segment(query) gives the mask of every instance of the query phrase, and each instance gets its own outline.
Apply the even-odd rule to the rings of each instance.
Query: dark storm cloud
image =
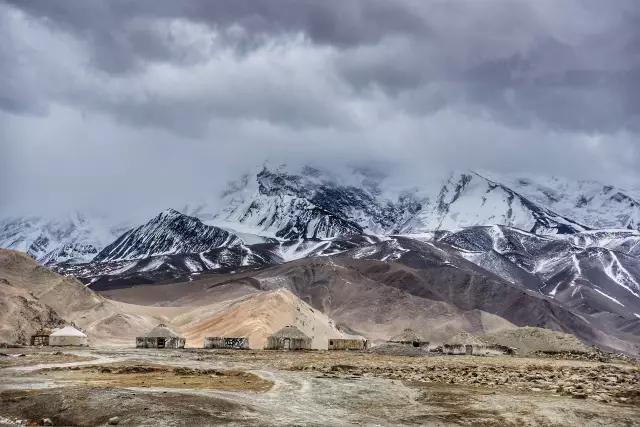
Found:
[[[0,0],[0,156],[4,161],[2,174],[20,179],[24,188],[5,197],[17,206],[39,206],[41,197],[67,207],[79,199],[91,205],[118,206],[117,198],[166,208],[168,198],[190,200],[233,177],[243,164],[260,164],[263,159],[359,164],[393,163],[408,174],[449,169],[484,168],[512,172],[523,171],[638,183],[640,104],[640,10],[636,0],[601,1],[597,0],[284,0],[184,1],[154,0],[66,1]]]
[[[516,126],[529,126],[534,120],[558,129],[608,132],[623,129],[640,130],[640,107],[635,94],[639,88],[640,62],[640,9],[635,1],[622,0],[606,5],[598,1],[570,0],[560,3],[543,0],[535,2],[496,0],[482,2],[414,1],[269,0],[203,1],[23,1],[13,1],[14,6],[58,29],[63,30],[89,43],[91,63],[104,73],[116,75],[139,72],[150,64],[167,62],[178,66],[207,62],[222,50],[230,48],[240,54],[248,54],[279,38],[302,34],[314,44],[334,48],[337,52],[333,61],[334,71],[362,96],[372,89],[382,90],[396,107],[421,115],[449,106],[474,114],[487,114],[495,120]],[[216,43],[207,46],[184,43],[166,21],[177,19],[200,24],[216,33]],[[283,102],[277,94],[272,94],[275,105],[286,105],[282,114],[256,114],[257,118],[285,122],[289,116],[295,123],[327,125],[331,116],[312,121],[313,111],[305,114],[297,100]],[[164,123],[176,114],[161,97],[152,97],[138,108],[149,110],[150,122],[156,116]],[[16,110],[27,108],[10,92],[0,97],[5,108]],[[214,108],[199,121],[198,114],[188,116],[202,124],[210,114],[220,114],[222,110]],[[145,112],[137,110],[126,116],[130,120],[147,117]],[[192,105],[181,104],[181,110],[203,109],[196,99]],[[114,111],[137,108],[133,105],[112,105]]]
[[[170,35],[158,33],[152,28],[154,21],[161,19],[184,19],[224,31],[236,26],[245,30],[243,36],[226,35],[227,41],[242,50],[260,45],[273,36],[290,33],[304,33],[315,42],[340,46],[347,46],[374,42],[391,33],[413,31],[417,33],[425,31],[424,22],[414,15],[411,7],[416,7],[414,2],[400,2],[394,3],[381,0],[353,1],[331,0],[318,1],[310,0],[245,0],[223,1],[190,0],[180,1],[160,0],[116,0],[107,2],[95,0],[58,2],[31,0],[9,0],[14,5],[35,17],[43,19],[52,25],[87,38],[93,47],[93,58],[98,66],[109,72],[121,72],[133,70],[145,60],[181,60],[181,54],[174,51]]]
[[[640,111],[635,94],[640,90],[640,7],[634,2],[616,2],[612,8],[603,11],[603,4],[592,2],[561,2],[572,7],[554,9],[549,2],[478,2],[482,7],[465,9],[471,2],[453,2],[446,12],[437,7],[425,7],[425,25],[433,31],[423,38],[410,34],[391,40],[382,48],[348,49],[336,63],[343,76],[360,90],[380,89],[386,93],[402,107],[415,114],[424,114],[445,106],[453,106],[474,114],[488,114],[495,120],[515,126],[528,126],[536,120],[552,128],[592,132],[609,132],[625,129],[640,131]],[[451,28],[447,23],[459,16],[466,26]],[[552,16],[563,24],[550,24],[546,21]]]

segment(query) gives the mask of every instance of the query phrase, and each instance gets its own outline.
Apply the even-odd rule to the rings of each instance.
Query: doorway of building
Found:
[[[157,343],[158,348],[165,348],[165,338],[158,338]]]
[[[286,350],[290,350],[291,348],[291,340],[289,338],[285,338],[283,343],[284,345],[284,349]]]

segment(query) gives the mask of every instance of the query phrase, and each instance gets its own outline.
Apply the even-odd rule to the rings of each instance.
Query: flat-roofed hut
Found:
[[[164,324],[160,324],[155,327],[148,333],[145,336],[136,338],[136,348],[156,348],[160,349],[167,348],[184,348],[186,339],[180,336],[166,325]]]
[[[332,338],[328,340],[328,350],[364,350],[368,348],[368,340],[360,337],[361,338]]]
[[[46,328],[44,328],[37,331],[31,336],[30,343],[33,346],[49,346],[49,338],[53,330]]]
[[[206,349],[249,349],[249,341],[247,337],[205,337],[203,347]]]
[[[311,349],[312,339],[294,326],[290,325],[281,329],[269,337],[268,337],[265,349],[270,350],[300,350]]]

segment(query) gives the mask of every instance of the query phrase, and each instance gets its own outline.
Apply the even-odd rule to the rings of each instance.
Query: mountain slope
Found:
[[[620,232],[614,230],[608,238],[605,231],[588,232],[555,238],[539,236],[503,226],[482,226],[469,228],[446,236],[439,241],[459,251],[462,256],[507,281],[551,298],[576,312],[586,315],[597,314],[601,320],[606,319],[618,323],[618,327],[635,329],[640,335],[640,258],[620,250],[632,251],[640,242],[640,233],[629,231],[623,239]],[[577,246],[573,242],[581,242],[584,246]]]
[[[510,188],[475,173],[453,174],[444,184],[436,197],[426,198],[432,202],[426,202],[420,211],[401,228],[402,233],[417,233],[438,230],[457,230],[468,226],[495,224],[505,225],[540,234],[565,234],[584,230],[588,228],[571,219],[563,217],[548,209],[531,201]]]
[[[531,200],[560,214],[573,219],[592,228],[607,229],[615,228],[624,229],[640,230],[640,202],[634,193],[609,185],[603,184],[593,181],[575,181],[553,177],[545,177],[537,176],[533,177],[500,175],[488,173],[495,180],[513,189]]]
[[[48,264],[63,262],[85,262],[91,260],[99,251],[110,243],[125,230],[124,225],[112,225],[100,218],[90,217],[76,213],[67,217],[51,219],[33,217],[0,219],[0,247],[22,251],[28,254],[41,263]]]
[[[221,247],[233,247],[242,243],[238,237],[220,228],[206,225],[196,218],[190,217],[172,209],[168,209],[146,223],[125,233],[95,256],[93,261],[97,262],[140,259],[156,255],[183,253],[198,253]]]
[[[419,208],[418,202],[403,194],[395,203],[379,197],[368,188],[341,184],[331,175],[313,168],[305,167],[298,173],[280,170],[270,170],[265,167],[253,180],[247,179],[240,185],[236,185],[226,195],[225,202],[227,207],[215,218],[225,223],[235,224],[284,239],[311,238],[326,238],[366,232],[383,233],[393,229]]]

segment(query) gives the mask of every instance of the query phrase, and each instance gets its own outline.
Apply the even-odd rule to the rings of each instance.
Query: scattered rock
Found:
[[[49,418],[43,418],[40,423],[40,425],[47,426],[52,426],[54,425],[53,421]]]
[[[118,425],[120,420],[119,417],[116,416],[114,417],[109,418],[108,423],[110,425]]]

